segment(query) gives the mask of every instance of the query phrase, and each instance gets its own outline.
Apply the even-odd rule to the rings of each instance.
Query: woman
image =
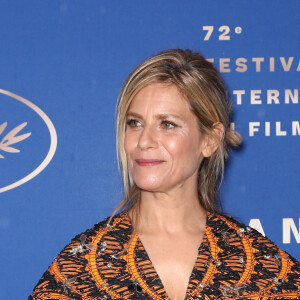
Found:
[[[218,213],[216,202],[218,186],[224,170],[224,161],[227,157],[229,148],[240,144],[240,135],[229,128],[230,107],[223,81],[214,67],[199,54],[186,50],[175,49],[159,53],[141,63],[127,78],[120,93],[117,106],[117,133],[118,157],[121,163],[125,197],[111,217],[76,237],[59,255],[40,280],[30,299],[238,299],[298,299],[300,295],[300,264],[256,231]]]

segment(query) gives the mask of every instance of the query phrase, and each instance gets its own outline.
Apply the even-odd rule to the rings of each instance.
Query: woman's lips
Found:
[[[140,166],[155,166],[163,162],[163,160],[153,159],[135,159],[136,163]]]

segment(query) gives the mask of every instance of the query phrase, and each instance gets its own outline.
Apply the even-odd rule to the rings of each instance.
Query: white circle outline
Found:
[[[34,104],[28,100],[18,95],[8,91],[0,89],[0,93],[4,94],[17,100],[21,102],[26,105],[33,110],[40,116],[47,126],[50,134],[50,147],[47,155],[40,165],[34,170],[30,173],[21,179],[0,189],[0,193],[10,190],[23,184],[32,179],[44,170],[49,163],[52,159],[56,151],[57,145],[57,134],[54,126],[52,122],[48,116],[38,107]]]

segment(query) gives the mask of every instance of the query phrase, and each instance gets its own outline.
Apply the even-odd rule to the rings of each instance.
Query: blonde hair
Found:
[[[120,169],[122,174],[124,187],[124,197],[116,209],[114,215],[119,209],[123,210],[133,208],[137,213],[134,219],[138,218],[139,204],[139,189],[133,181],[128,168],[128,164],[124,146],[126,115],[130,105],[134,97],[141,89],[150,84],[155,83],[166,83],[175,85],[186,99],[190,106],[191,110],[197,118],[200,131],[214,138],[218,144],[217,150],[209,157],[203,159],[198,172],[198,196],[201,206],[207,210],[217,210],[216,200],[218,195],[219,184],[223,178],[224,170],[224,163],[227,158],[230,147],[237,147],[241,141],[241,136],[235,131],[230,128],[230,118],[231,106],[228,99],[228,95],[223,81],[216,69],[200,54],[191,50],[171,49],[159,53],[145,60],[130,73],[123,85],[119,94],[116,110],[116,136],[118,159]],[[213,125],[220,122],[225,127],[223,138],[220,140],[213,131]]]

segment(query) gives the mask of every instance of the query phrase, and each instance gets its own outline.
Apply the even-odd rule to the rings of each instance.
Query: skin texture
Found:
[[[127,155],[130,172],[134,181],[141,191],[140,214],[139,224],[137,230],[139,238],[143,244],[151,261],[159,276],[170,299],[175,300],[184,299],[189,280],[205,230],[206,212],[199,204],[197,193],[197,172],[203,158],[211,155],[216,150],[216,144],[207,136],[201,133],[198,127],[196,116],[190,110],[186,100],[174,85],[155,83],[145,87],[134,97],[128,111],[125,138],[125,150]]]
[[[132,176],[135,182],[141,189],[148,190],[152,192],[165,192],[179,188],[183,189],[185,185],[190,186],[190,184],[195,185],[198,168],[203,157],[204,156],[202,152],[207,142],[198,129],[196,118],[191,112],[186,101],[181,95],[175,86],[159,84],[152,84],[141,90],[134,98],[127,114],[127,122],[125,138],[125,151],[126,151]],[[154,160],[152,164],[149,160]],[[140,160],[146,160],[146,162]]]

